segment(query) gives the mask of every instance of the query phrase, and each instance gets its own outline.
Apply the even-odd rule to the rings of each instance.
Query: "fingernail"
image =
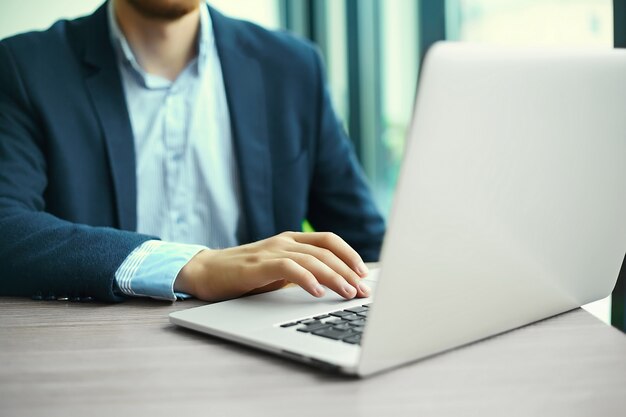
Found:
[[[315,295],[319,297],[323,296],[325,293],[325,292],[324,288],[320,285],[319,284],[314,287],[314,289]]]
[[[356,267],[358,273],[363,276],[368,274],[369,270],[366,265],[362,262],[361,262],[357,265],[357,269]]]
[[[345,293],[350,297],[354,297],[356,294],[356,288],[348,284],[345,284],[343,288]]]
[[[368,295],[370,294],[371,290],[367,285],[361,282],[361,283],[358,284],[359,289],[360,289],[363,294]]]

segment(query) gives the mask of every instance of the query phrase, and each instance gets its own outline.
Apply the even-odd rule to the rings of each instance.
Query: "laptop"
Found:
[[[367,376],[498,334],[578,307],[611,294],[626,252],[626,51],[612,50],[509,48],[439,42],[429,51],[423,68],[403,164],[381,256],[380,269],[370,273],[371,298],[346,300],[331,292],[317,300],[298,287],[207,305],[170,314],[171,323],[345,374]]]

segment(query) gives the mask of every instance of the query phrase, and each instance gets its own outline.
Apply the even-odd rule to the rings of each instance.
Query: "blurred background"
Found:
[[[624,41],[623,27],[614,27],[614,23],[626,20],[626,0],[209,0],[210,4],[226,14],[251,21],[271,29],[288,30],[317,43],[326,61],[328,80],[335,107],[350,136],[373,189],[379,206],[385,215],[389,213],[404,149],[405,134],[410,118],[421,60],[428,47],[439,39],[519,45],[577,46],[596,48],[611,48]],[[0,39],[22,31],[44,29],[60,18],[71,18],[90,13],[104,0],[22,0],[18,1],[3,1],[0,7]],[[609,322],[613,308],[613,324],[624,329],[623,299],[616,296],[613,305],[609,298],[585,307],[605,322]]]

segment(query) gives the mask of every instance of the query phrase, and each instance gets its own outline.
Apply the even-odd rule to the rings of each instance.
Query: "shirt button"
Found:
[[[177,152],[172,155],[172,159],[177,162],[181,160],[182,158],[182,153],[178,152]]]

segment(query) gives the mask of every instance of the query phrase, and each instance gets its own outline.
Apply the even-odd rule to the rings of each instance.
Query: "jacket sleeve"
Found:
[[[45,135],[37,114],[26,93],[24,85],[10,51],[5,42],[0,42],[0,296],[21,296],[92,297],[107,301],[119,301],[123,299],[114,290],[114,276],[116,270],[133,249],[152,237],[114,229],[76,224],[58,218],[45,212],[44,192],[47,185],[46,146]]]
[[[320,56],[313,48],[313,64],[316,70],[317,109],[316,113],[318,130],[315,162],[311,188],[308,218],[315,231],[332,231],[338,234],[357,251],[366,262],[378,261],[385,231],[384,221],[375,204],[364,174],[357,159],[351,143],[346,134],[333,109]]]

